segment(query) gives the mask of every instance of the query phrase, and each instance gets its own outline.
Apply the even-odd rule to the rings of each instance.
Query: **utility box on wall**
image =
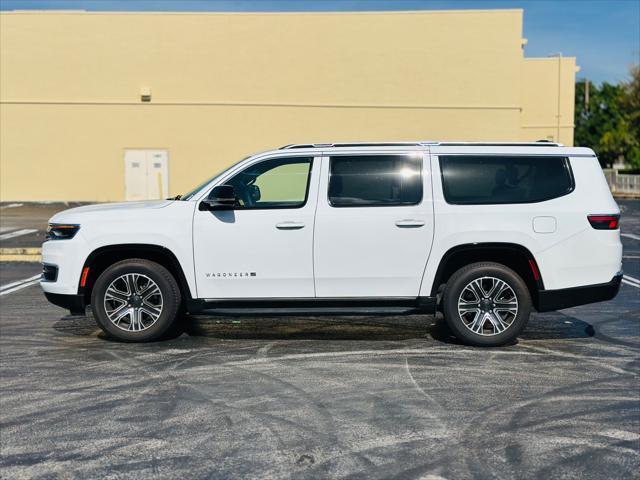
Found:
[[[169,195],[168,186],[168,150],[127,149],[125,152],[125,200],[139,200],[160,199],[165,198]]]

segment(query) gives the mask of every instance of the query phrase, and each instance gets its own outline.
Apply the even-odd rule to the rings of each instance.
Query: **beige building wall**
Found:
[[[168,149],[170,194],[182,192],[250,153],[290,143],[325,141],[424,140],[533,140],[551,135],[557,118],[557,60],[524,60],[522,45],[522,10],[375,13],[251,14],[9,12],[0,14],[0,200],[120,200],[124,198],[124,150],[133,148]],[[574,60],[562,59],[561,137],[566,144],[572,144]],[[151,91],[151,102],[141,102],[141,92]]]
[[[574,57],[557,57],[553,58],[524,58],[523,68],[521,135],[521,140],[546,139],[573,146],[575,81],[575,74],[579,70]]]

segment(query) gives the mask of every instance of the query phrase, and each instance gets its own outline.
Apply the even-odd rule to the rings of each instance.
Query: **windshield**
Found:
[[[184,195],[179,198],[180,200],[187,201],[191,199],[196,194],[214,180],[228,171],[233,168],[240,163],[249,158],[250,157],[246,157],[241,160],[235,163],[221,171],[217,173]]]

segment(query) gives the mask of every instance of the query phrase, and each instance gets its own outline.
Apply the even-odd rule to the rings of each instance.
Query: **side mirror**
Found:
[[[254,204],[258,202],[261,198],[261,192],[259,186],[258,186],[254,184],[248,186],[248,193],[251,200]]]
[[[213,188],[205,200],[201,201],[199,205],[199,210],[232,210],[236,203],[235,188],[231,185],[221,185]]]

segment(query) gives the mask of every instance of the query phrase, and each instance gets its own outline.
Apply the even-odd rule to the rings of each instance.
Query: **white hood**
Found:
[[[147,201],[138,201],[114,203],[109,203],[90,205],[73,208],[58,213],[49,220],[52,224],[60,221],[64,221],[68,222],[70,218],[76,217],[76,215],[83,215],[98,212],[108,212],[115,213],[127,211],[146,209],[157,209],[165,207],[171,204],[174,200],[151,200]]]

